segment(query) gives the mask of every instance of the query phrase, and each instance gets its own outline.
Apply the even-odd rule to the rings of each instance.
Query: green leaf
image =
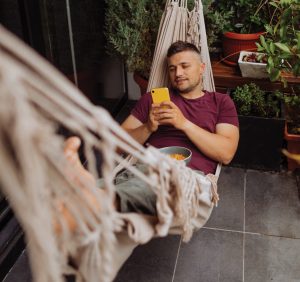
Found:
[[[289,48],[286,44],[278,42],[274,44],[277,46],[275,47],[277,47],[281,50],[286,53],[292,54]]]
[[[275,52],[275,44],[272,42],[270,42],[270,51],[273,55]]]
[[[278,4],[275,2],[270,2],[269,4],[275,7],[276,8],[278,8]]]
[[[273,81],[273,82],[278,80],[280,76],[280,74],[281,74],[279,69],[274,68],[271,72],[270,75],[270,80]]]
[[[262,45],[267,52],[269,52],[269,48],[265,40],[264,36],[261,35],[260,37],[260,41]]]
[[[280,4],[283,6],[286,6],[291,4],[291,0],[280,0]]]
[[[270,68],[274,68],[274,62],[272,57],[270,57],[272,56],[268,57],[268,62],[267,60],[268,65]]]
[[[260,52],[265,50],[263,46],[257,42],[255,43],[257,47],[257,51]]]
[[[265,28],[266,32],[272,35],[274,34],[272,26],[271,26],[267,24],[266,26],[265,24]]]
[[[285,39],[286,37],[286,35],[287,31],[286,26],[281,26],[279,30],[279,34],[281,39]]]

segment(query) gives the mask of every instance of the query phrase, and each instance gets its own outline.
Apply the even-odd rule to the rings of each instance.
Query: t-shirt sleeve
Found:
[[[142,96],[138,101],[134,107],[131,111],[131,114],[144,124],[145,123],[148,121],[149,112],[152,102],[152,100],[150,92],[142,95]]]
[[[239,126],[238,117],[235,105],[229,95],[225,94],[224,94],[220,97],[222,97],[220,105],[219,116],[218,114],[217,124],[220,123],[226,123],[234,125],[238,127]]]

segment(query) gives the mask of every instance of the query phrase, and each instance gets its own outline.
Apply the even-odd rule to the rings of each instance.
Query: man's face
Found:
[[[168,60],[168,67],[170,80],[173,88],[183,94],[185,94],[197,89],[202,90],[202,76],[204,69],[204,65],[205,64],[201,63],[199,55],[195,52],[191,51],[185,51],[172,55]]]

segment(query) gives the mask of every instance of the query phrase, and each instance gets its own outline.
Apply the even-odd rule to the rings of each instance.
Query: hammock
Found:
[[[216,183],[217,179],[214,175],[202,176],[195,173],[181,162],[177,162],[163,155],[156,149],[152,147],[145,148],[133,140],[110,116],[106,110],[94,106],[65,78],[51,65],[3,28],[0,26],[0,189],[7,198],[25,233],[29,254],[30,263],[34,281],[64,281],[64,275],[71,274],[75,276],[77,281],[111,281],[124,261],[129,256],[136,245],[147,242],[154,236],[164,236],[175,233],[183,235],[183,241],[188,242],[193,232],[204,225],[218,199]],[[119,214],[114,207],[115,189],[113,179],[121,168],[126,168],[146,183],[157,194],[157,218],[134,213],[128,214]],[[58,132],[59,126],[63,126],[80,137],[83,141],[89,171],[97,178],[102,177],[104,197],[99,197],[93,184],[80,176],[70,167],[63,153],[64,139]],[[72,232],[61,215],[67,211],[75,219],[76,231]],[[99,168],[95,159],[94,148],[101,152],[102,162]],[[148,170],[142,173],[133,164],[137,161],[146,165]],[[123,159],[117,152],[117,147],[129,154],[131,158]],[[94,203],[92,206],[88,195],[92,195]]]
[[[190,13],[187,8],[187,0],[167,0],[164,12],[160,23],[151,71],[147,90],[149,91],[155,87],[162,87],[168,85],[169,83],[166,58],[168,47],[174,42],[180,40],[190,42],[197,46],[200,51],[201,49],[201,57],[202,61],[206,66],[203,76],[203,88],[209,91],[215,91],[213,76],[210,59],[207,42],[207,38],[203,13],[203,6],[201,0],[195,0],[195,5],[193,10]]]

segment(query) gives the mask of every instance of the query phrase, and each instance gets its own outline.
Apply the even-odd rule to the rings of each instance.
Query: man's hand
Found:
[[[164,101],[166,102],[162,102],[156,110],[155,113],[155,117],[160,125],[171,125],[180,130],[183,130],[189,121],[187,120],[179,108],[171,101]]]
[[[151,108],[150,109],[149,116],[148,120],[147,125],[148,130],[152,133],[156,131],[157,130],[159,125],[157,112],[158,112],[160,108],[160,104],[152,104]]]

